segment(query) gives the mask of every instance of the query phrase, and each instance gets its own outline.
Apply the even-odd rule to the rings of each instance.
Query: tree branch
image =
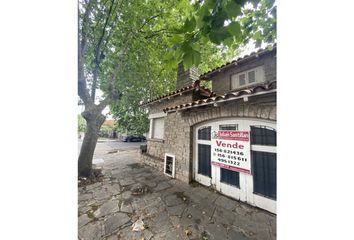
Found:
[[[110,19],[114,3],[115,0],[112,0],[111,3],[104,25],[101,32],[101,35],[97,44],[95,51],[94,61],[93,78],[91,93],[91,97],[92,101],[95,101],[95,95],[97,86],[98,76],[99,66],[103,58],[103,56],[101,53],[101,49],[102,43],[104,39],[106,30],[109,20]]]
[[[86,33],[87,27],[87,22],[89,18],[89,16],[92,10],[92,1],[85,1],[86,5],[85,7],[86,9],[82,19],[81,25],[81,30],[80,28],[80,21],[78,21],[78,28],[82,31],[79,31],[78,44],[78,94],[82,100],[85,104],[90,104],[92,103],[90,97],[89,92],[87,87],[86,78],[84,70],[85,55],[86,51],[87,41],[87,37]],[[81,32],[81,40],[80,38],[80,34]]]

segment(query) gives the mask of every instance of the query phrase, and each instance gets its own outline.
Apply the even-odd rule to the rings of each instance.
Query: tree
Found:
[[[78,115],[78,134],[83,133],[81,132],[85,132],[86,128],[85,122],[84,118],[80,115]]]
[[[249,1],[243,0],[206,0],[202,1],[195,1],[189,14],[184,21],[183,25],[175,28],[173,37],[174,45],[167,58],[173,65],[183,60],[185,69],[189,68],[193,65],[199,65],[201,58],[202,46],[210,42],[219,45],[223,45],[235,49],[247,43],[252,39],[256,41],[257,48],[263,43],[273,43],[276,39],[276,6],[274,0],[253,0]]]
[[[109,104],[120,121],[121,126],[126,126],[137,132],[145,131],[147,125],[146,114],[137,108],[137,103],[141,100],[146,100],[174,89],[175,69],[182,59],[186,68],[192,65],[199,65],[202,71],[220,64],[222,60],[228,60],[237,47],[252,38],[268,36],[267,41],[272,39],[274,31],[267,31],[274,26],[274,17],[268,17],[273,20],[265,20],[273,9],[273,1],[264,0],[251,2],[254,8],[244,9],[245,0],[209,0],[192,2],[188,0],[177,1],[173,0],[79,0],[78,75],[78,94],[85,107],[82,115],[86,122],[86,130],[79,156],[79,176],[90,176],[92,165],[92,160],[100,129],[105,119],[102,110]],[[103,96],[95,96],[98,89],[103,92]],[[137,128],[136,122],[141,123],[141,129]]]
[[[171,0],[152,0],[148,1],[134,0],[79,0],[79,7],[78,68],[78,94],[86,109],[81,114],[86,121],[86,130],[79,156],[78,162],[79,166],[79,176],[90,176],[92,165],[92,160],[100,129],[105,119],[102,110],[109,104],[120,99],[129,87],[129,78],[138,68],[141,63],[141,56],[140,51],[144,49],[143,43],[157,35],[168,33],[170,25],[179,17],[181,11],[183,12],[184,5]],[[98,88],[104,93],[102,98],[95,96]],[[179,2],[186,3],[189,1],[184,0]]]

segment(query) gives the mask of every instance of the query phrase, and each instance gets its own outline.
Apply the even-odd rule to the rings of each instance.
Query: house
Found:
[[[113,119],[106,119],[104,123],[102,125],[100,131],[100,137],[113,138],[117,138],[117,134],[115,129],[116,121]]]
[[[276,45],[271,50],[263,49],[223,65],[199,76],[195,68],[184,71],[182,63],[178,67],[176,91],[141,104],[149,111],[150,127],[146,151],[140,155],[143,163],[154,167],[168,175],[188,183],[194,180],[206,186],[210,186],[225,195],[271,212],[276,213],[276,75]],[[212,81],[212,91],[202,86],[200,81]]]

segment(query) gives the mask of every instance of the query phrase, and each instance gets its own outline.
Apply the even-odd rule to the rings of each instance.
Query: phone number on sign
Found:
[[[222,153],[231,154],[243,156],[244,154],[244,152],[237,151],[231,150],[229,150],[216,148],[214,150],[217,152]]]
[[[240,162],[238,161],[228,160],[221,158],[217,158],[217,159],[219,162],[228,164],[236,166],[240,166]]]

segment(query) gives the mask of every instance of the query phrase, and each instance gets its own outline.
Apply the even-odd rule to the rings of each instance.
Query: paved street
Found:
[[[146,144],[146,142],[124,142],[116,140],[113,140],[99,139],[96,147],[98,151],[104,154],[106,150],[107,151],[121,150],[134,149],[139,149],[139,146],[142,144]],[[81,144],[81,140],[80,142],[79,140],[78,145],[79,150],[80,150]]]
[[[95,158],[104,159],[103,170],[105,176],[103,182],[93,184],[79,189],[78,215],[79,239],[92,240],[106,239],[111,240],[122,239],[126,240],[135,239],[139,240],[174,239],[213,239],[217,240],[230,239],[240,240],[247,239],[276,239],[276,216],[267,212],[228,198],[212,190],[195,183],[189,185],[168,177],[152,168],[140,165],[138,147],[142,143],[101,142],[96,146]],[[140,218],[145,223],[142,231],[132,231],[132,224]]]

